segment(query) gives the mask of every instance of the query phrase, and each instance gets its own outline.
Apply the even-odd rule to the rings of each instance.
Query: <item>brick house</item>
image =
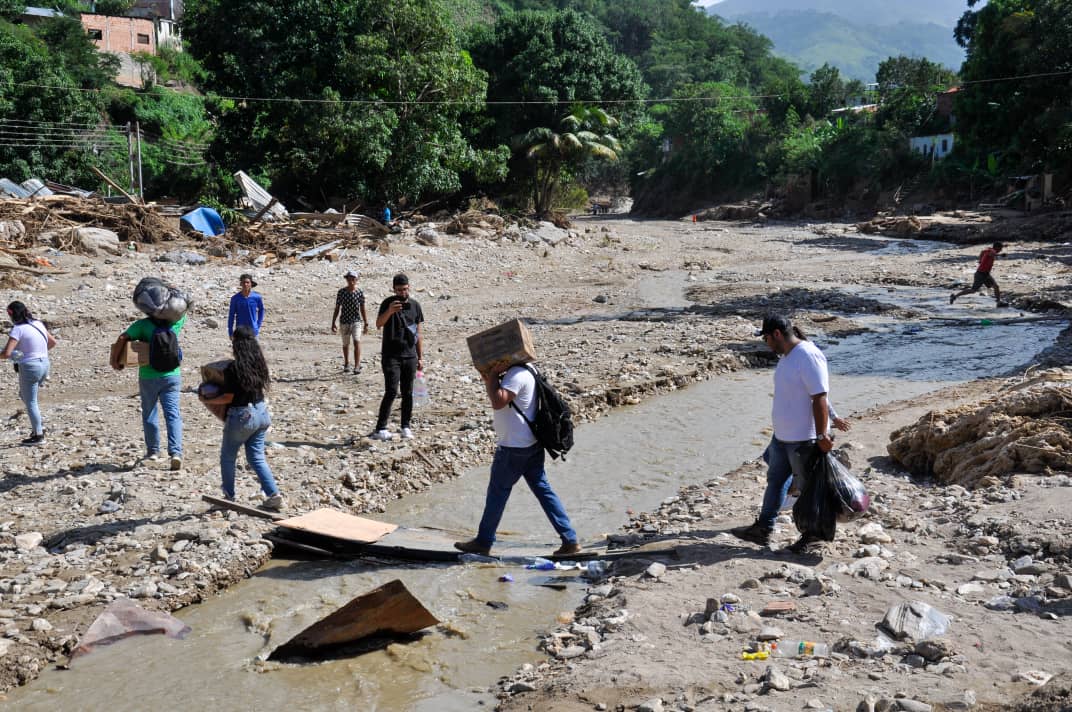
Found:
[[[156,31],[153,21],[141,18],[108,16],[83,13],[81,17],[82,24],[90,38],[100,51],[114,54],[121,60],[121,66],[115,80],[118,84],[134,87],[141,87],[143,83],[139,66],[132,60],[131,53],[138,52],[157,53]]]

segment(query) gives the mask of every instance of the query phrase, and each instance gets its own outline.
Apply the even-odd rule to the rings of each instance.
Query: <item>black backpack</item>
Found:
[[[183,355],[178,341],[178,337],[172,328],[171,324],[153,319],[154,330],[149,343],[149,365],[155,370],[161,372],[168,372],[180,367]]]
[[[562,458],[573,446],[574,441],[571,411],[568,405],[554,388],[539,371],[527,364],[523,366],[534,375],[535,383],[535,393],[537,408],[534,420],[529,420],[513,401],[509,403],[528,425],[536,439],[553,459]]]

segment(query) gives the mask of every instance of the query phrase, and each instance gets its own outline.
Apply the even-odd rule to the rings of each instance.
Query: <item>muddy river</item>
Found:
[[[10,694],[9,705],[22,710],[135,710],[182,707],[221,709],[282,708],[329,710],[467,710],[495,704],[491,690],[497,678],[541,657],[536,648],[539,632],[554,624],[556,614],[578,606],[586,585],[579,572],[552,572],[567,584],[564,591],[543,587],[549,573],[524,569],[523,564],[403,565],[387,562],[276,562],[209,602],[177,612],[194,631],[183,642],[158,636],[131,638],[78,659],[70,671],[45,671],[37,681]],[[710,479],[760,455],[769,434],[772,379],[770,371],[723,376],[613,413],[578,430],[577,443],[567,462],[550,466],[550,477],[583,540],[593,542],[618,529],[631,511],[651,510],[685,484]],[[947,311],[961,322],[896,322],[875,317],[869,324],[875,332],[836,340],[818,340],[831,361],[833,402],[843,416],[888,401],[913,397],[948,384],[1009,371],[1052,342],[1059,328],[1045,324],[997,325],[982,322],[1016,314],[992,314],[981,306],[976,311]],[[398,577],[445,624],[417,641],[356,657],[307,666],[262,662],[267,653],[306,626],[360,594]],[[478,468],[455,480],[395,503],[380,519],[404,524],[439,527],[470,537],[479,518],[487,468]],[[497,553],[510,554],[510,544],[557,546],[556,538],[527,489],[517,488],[504,516]],[[941,314],[944,296],[906,290],[893,294],[884,289],[872,296]],[[742,524],[752,516],[751,510],[739,513]],[[490,608],[488,601],[505,603],[506,608]],[[498,580],[508,572],[514,582]]]

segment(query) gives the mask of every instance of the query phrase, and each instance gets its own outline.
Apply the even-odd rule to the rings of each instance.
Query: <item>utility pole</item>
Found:
[[[133,152],[134,151],[133,144],[132,130],[131,123],[127,122],[126,127],[127,131],[128,157],[129,181],[130,189],[130,193],[135,193],[134,157]]]
[[[142,165],[142,155],[141,148],[142,144],[140,128],[140,122],[135,122],[135,129],[137,136],[137,166],[138,188],[138,194],[143,204],[145,204]]]

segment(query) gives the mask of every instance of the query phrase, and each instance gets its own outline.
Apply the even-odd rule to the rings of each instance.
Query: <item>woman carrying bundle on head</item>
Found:
[[[21,441],[22,445],[36,445],[44,442],[43,422],[37,400],[39,387],[49,375],[50,365],[48,351],[56,345],[56,341],[42,322],[35,319],[24,304],[19,301],[12,301],[7,308],[7,313],[13,324],[7,344],[0,353],[0,359],[12,359],[19,378],[20,396],[26,407],[32,429],[31,436]]]
[[[234,330],[232,345],[234,360],[224,371],[223,393],[213,398],[201,398],[207,404],[226,404],[220,459],[223,492],[226,499],[234,502],[236,461],[239,448],[244,446],[248,464],[258,477],[265,498],[260,507],[277,511],[283,508],[284,500],[279,491],[265,457],[266,433],[271,423],[265,396],[270,384],[269,370],[253,330],[247,326],[240,326]]]

